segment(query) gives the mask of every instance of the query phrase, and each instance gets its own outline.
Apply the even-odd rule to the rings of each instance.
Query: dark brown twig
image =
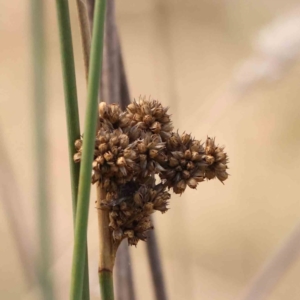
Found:
[[[115,5],[113,0],[107,2],[105,36],[104,57],[103,64],[101,86],[101,101],[105,101],[107,103],[120,103],[122,108],[126,107],[130,102],[130,98],[122,59],[119,40],[115,23]],[[134,300],[135,298],[131,267],[131,260],[129,250],[126,243],[122,243],[117,253],[116,266],[115,265],[116,283],[116,299],[129,300]],[[87,0],[90,23],[92,24],[93,20],[94,0]]]
[[[116,283],[116,300],[134,300],[135,298],[133,279],[132,272],[131,263],[131,259],[128,245],[126,240],[124,240],[119,247],[115,265]]]
[[[153,284],[154,285],[155,295],[157,300],[167,300],[166,288],[165,287],[162,265],[159,252],[159,248],[157,238],[154,230],[151,230],[148,235],[148,239],[146,244],[149,264],[150,266]],[[154,226],[154,221],[151,217],[151,221]]]

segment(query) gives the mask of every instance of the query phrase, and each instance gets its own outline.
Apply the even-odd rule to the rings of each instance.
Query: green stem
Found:
[[[77,93],[74,58],[69,11],[68,0],[56,0],[59,29],[60,31],[60,37],[61,53],[64,84],[65,100],[66,114],[68,137],[69,159],[71,183],[73,214],[73,221],[75,227],[75,222],[77,206],[77,200],[79,177],[80,165],[74,163],[73,156],[75,153],[75,149],[74,144],[75,140],[80,138],[80,126],[78,108]],[[88,263],[87,250],[86,252],[84,282],[82,299],[89,300],[89,288]]]
[[[82,159],[81,164],[79,184],[78,198],[75,231],[75,236],[73,256],[72,272],[70,298],[72,300],[80,300],[82,295],[84,271],[86,250],[87,229],[89,206],[89,202],[91,183],[91,176],[96,130],[98,110],[98,90],[102,65],[103,43],[104,24],[106,1],[104,0],[98,0],[96,1],[91,53],[91,58],[89,71],[88,92],[88,98],[85,122]]]
[[[48,169],[47,136],[46,125],[47,121],[46,94],[46,62],[44,16],[44,1],[38,0],[31,0],[31,19],[32,41],[33,63],[33,78],[34,82],[33,101],[34,117],[36,161],[37,164],[36,175],[38,218],[39,239],[40,249],[38,264],[38,277],[41,287],[44,300],[50,300],[54,299],[53,283],[49,271],[51,264],[51,234],[49,217],[48,180]]]
[[[114,300],[113,283],[113,275],[111,271],[110,270],[106,270],[99,273],[99,282],[101,289],[100,288],[101,295],[101,299],[104,300]]]

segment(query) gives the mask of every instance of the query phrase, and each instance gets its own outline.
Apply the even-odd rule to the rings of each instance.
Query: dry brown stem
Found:
[[[97,201],[96,205],[98,213],[98,221],[99,243],[99,273],[104,272],[113,272],[113,269],[115,261],[116,253],[119,243],[114,242],[112,236],[109,226],[109,211],[101,206],[101,201],[105,200],[106,197],[104,189],[99,185],[97,187]]]
[[[76,0],[78,14],[79,18],[81,37],[83,50],[84,60],[86,79],[87,81],[88,77],[90,56],[91,40],[91,28],[89,19],[88,8],[86,0]]]

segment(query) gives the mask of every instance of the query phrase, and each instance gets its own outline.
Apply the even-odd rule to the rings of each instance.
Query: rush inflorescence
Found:
[[[222,182],[228,178],[227,168],[228,158],[223,147],[216,145],[214,139],[207,137],[206,142],[202,143],[194,138],[190,134],[174,132],[168,109],[156,100],[147,100],[143,98],[128,105],[126,111],[122,111],[117,103],[109,105],[103,102],[99,103],[99,126],[96,134],[92,178],[92,183],[98,184],[105,192],[106,198],[102,200],[101,207],[109,210],[110,227],[113,239],[117,241],[127,238],[130,245],[136,245],[139,240],[146,240],[148,231],[153,228],[150,221],[150,215],[156,211],[166,212],[170,195],[167,190],[171,190],[177,194],[182,194],[187,187],[195,189],[200,182],[217,178]],[[83,137],[75,142],[76,152],[74,156],[75,162],[80,162],[81,158]]]

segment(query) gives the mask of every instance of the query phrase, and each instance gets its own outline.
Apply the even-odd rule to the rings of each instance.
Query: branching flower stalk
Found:
[[[190,134],[174,132],[168,109],[156,100],[141,98],[127,106],[126,110],[122,111],[118,104],[107,104],[102,101],[99,105],[99,127],[95,140],[92,182],[96,184],[99,192],[97,203],[99,214],[99,227],[100,237],[102,241],[100,253],[100,267],[99,271],[103,273],[99,280],[105,281],[108,273],[112,275],[115,256],[118,246],[123,239],[127,239],[130,245],[137,245],[139,240],[145,241],[147,237],[147,232],[153,228],[149,217],[156,211],[164,213],[168,210],[168,203],[171,196],[167,189],[171,190],[177,194],[182,194],[188,187],[195,189],[201,181],[217,178],[222,182],[228,178],[227,167],[228,158],[223,147],[217,146],[214,139],[208,137],[204,144],[193,138]],[[77,153],[73,156],[76,162],[82,161],[82,145],[84,144],[85,136],[75,142]],[[114,299],[110,296],[102,294],[104,299]]]

